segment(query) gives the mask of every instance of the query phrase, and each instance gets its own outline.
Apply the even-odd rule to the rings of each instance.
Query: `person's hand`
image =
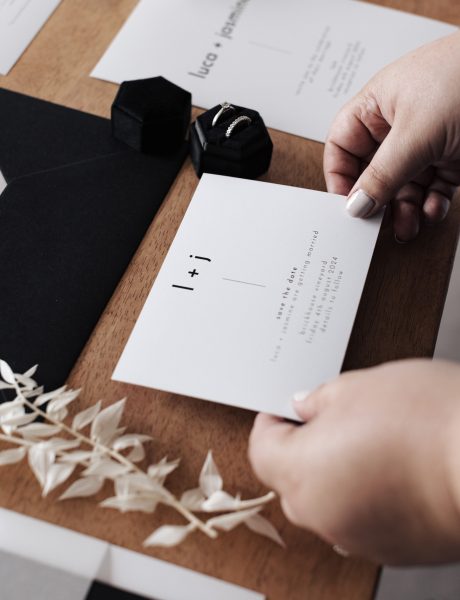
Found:
[[[460,367],[451,363],[413,360],[391,363],[375,368],[347,373],[295,403],[299,416],[307,423],[298,425],[265,415],[258,415],[250,437],[249,457],[255,473],[262,482],[279,493],[284,513],[295,524],[313,531],[332,545],[337,545],[353,555],[359,555],[383,564],[407,564],[441,562],[460,559]]]
[[[460,181],[460,32],[423,47],[395,62],[378,73],[339,113],[332,124],[326,143],[324,157],[324,171],[328,192],[348,195],[347,211],[354,217],[366,217],[374,214],[385,205],[391,202],[395,236],[398,241],[409,241],[417,235],[422,217],[431,224],[442,221],[446,215],[454,192]]]

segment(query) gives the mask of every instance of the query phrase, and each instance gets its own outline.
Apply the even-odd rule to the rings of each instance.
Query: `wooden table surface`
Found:
[[[102,398],[108,404],[126,395],[129,399],[125,420],[131,430],[155,435],[149,458],[182,457],[181,467],[171,478],[172,489],[178,492],[195,486],[199,470],[208,448],[212,449],[223,474],[227,489],[251,497],[264,491],[252,474],[246,457],[248,435],[255,415],[246,411],[110,381],[111,375],[198,182],[190,163],[186,162],[72,372],[69,384],[84,388],[79,408]],[[152,516],[134,513],[123,515],[111,510],[98,508],[94,499],[56,503],[57,493],[42,500],[34,477],[25,465],[1,468],[0,505],[33,516],[251,588],[267,595],[270,600],[370,600],[378,572],[377,567],[360,560],[341,558],[317,538],[288,524],[276,502],[265,513],[278,527],[289,546],[286,551],[242,528],[211,541],[198,532],[177,548],[153,551],[142,549],[142,540],[161,523],[180,520],[165,506]],[[345,360],[345,369],[364,367],[395,358],[432,355],[456,242],[460,213],[456,204],[446,222],[438,228],[425,228],[415,243],[396,245],[390,227],[385,227],[380,235]],[[8,76],[0,78],[0,86],[107,117],[117,86],[88,77],[91,71],[134,6],[137,0],[64,0]],[[323,145],[272,130],[275,150],[267,181],[322,190],[324,186],[321,166]],[[460,24],[460,3],[456,0],[379,0],[380,4]]]

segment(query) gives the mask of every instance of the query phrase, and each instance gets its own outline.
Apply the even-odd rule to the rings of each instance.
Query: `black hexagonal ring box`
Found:
[[[224,103],[207,111],[198,117],[192,125],[190,137],[192,161],[196,172],[199,177],[205,172],[254,179],[266,172],[270,164],[273,147],[268,131],[261,116],[257,111],[234,105]]]
[[[159,154],[172,152],[180,147],[186,137],[191,117],[191,93],[160,76],[152,78],[122,82],[112,106],[112,135],[140,152],[151,154]]]

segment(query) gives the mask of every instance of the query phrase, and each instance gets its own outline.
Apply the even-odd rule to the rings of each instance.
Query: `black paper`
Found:
[[[146,156],[131,150],[111,138],[109,121],[0,89],[0,167],[9,185],[0,197],[0,355],[19,373],[39,362],[38,381],[49,389],[61,385],[66,379],[182,165],[186,152],[185,144],[178,153],[164,157]]]
[[[85,600],[147,600],[144,596],[140,596],[102,583],[97,581],[92,583]]]

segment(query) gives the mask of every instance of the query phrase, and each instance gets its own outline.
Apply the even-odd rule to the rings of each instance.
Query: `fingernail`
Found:
[[[332,548],[336,553],[345,558],[346,558],[350,556],[350,553],[339,545],[334,545]]]
[[[376,204],[375,200],[362,190],[358,190],[351,195],[347,202],[346,208],[351,217],[360,218],[367,216],[374,208]]]
[[[402,240],[398,238],[396,234],[394,234],[394,238],[397,243],[401,245],[403,245],[407,244],[410,240]]]
[[[448,198],[443,197],[441,203],[441,214],[440,219],[442,222],[446,216],[450,208],[451,204]]]
[[[300,403],[306,400],[307,400],[310,395],[311,392],[309,391],[299,391],[293,395],[293,401],[297,403]]]
[[[447,197],[443,197],[439,199],[438,198],[438,202],[435,206],[435,214],[434,219],[430,212],[430,208],[435,203],[428,204],[429,200],[424,206],[423,211],[425,215],[425,222],[430,225],[439,223],[445,219],[450,208],[451,204]],[[438,206],[440,210],[436,210]]]

